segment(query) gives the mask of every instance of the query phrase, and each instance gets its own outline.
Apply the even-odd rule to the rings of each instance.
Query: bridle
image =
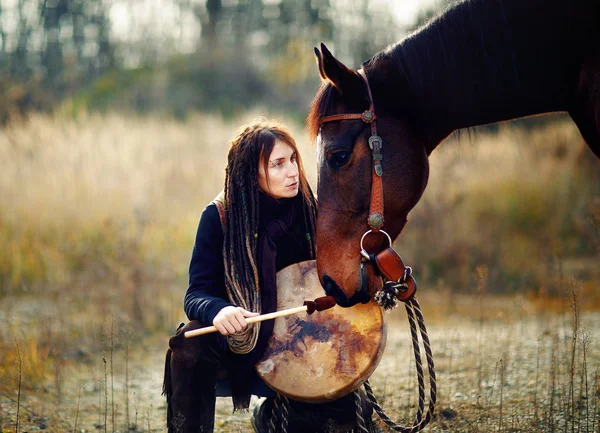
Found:
[[[369,301],[365,264],[371,262],[383,277],[384,283],[383,288],[374,296],[374,300],[385,309],[393,309],[399,301],[405,302],[411,328],[419,388],[419,407],[413,425],[409,427],[402,427],[387,417],[377,402],[368,382],[364,383],[368,399],[383,421],[395,431],[406,433],[415,433],[424,428],[433,417],[437,392],[435,370],[429,341],[420,307],[415,297],[417,286],[409,266],[405,266],[401,258],[393,248],[390,235],[382,229],[384,222],[384,212],[382,152],[382,139],[377,133],[375,108],[369,82],[364,70],[360,69],[358,73],[363,79],[367,87],[369,99],[369,109],[361,113],[340,114],[327,116],[321,120],[321,124],[329,122],[345,120],[359,120],[370,125],[371,135],[368,141],[373,160],[372,185],[368,223],[369,227],[362,236],[360,243],[361,265],[361,288],[349,301],[354,300],[365,303]],[[424,415],[424,380],[415,315],[418,319],[419,328],[427,359],[430,383],[429,406]],[[388,246],[377,253],[368,253],[362,244],[367,235],[378,232],[384,234],[388,240]]]
[[[361,266],[361,288],[355,295],[360,302],[368,302],[369,298],[366,280],[366,273],[365,266],[370,261],[382,275],[388,280],[402,285],[398,294],[398,300],[405,301],[411,299],[416,291],[416,283],[411,275],[412,271],[410,267],[405,266],[400,256],[393,250],[391,237],[386,231],[382,230],[384,223],[384,202],[382,177],[383,173],[383,156],[382,152],[383,142],[377,131],[376,116],[374,106],[374,102],[368,79],[364,70],[359,68],[358,73],[365,82],[369,98],[369,109],[361,113],[353,113],[330,115],[322,118],[321,125],[325,123],[344,120],[359,120],[370,125],[370,135],[368,142],[372,157],[372,185],[370,201],[369,216],[367,222],[369,227],[362,236],[360,242]],[[363,245],[364,240],[370,233],[381,233],[388,238],[388,246],[381,251],[375,254],[367,252]]]
[[[368,142],[371,150],[373,162],[373,179],[368,223],[372,231],[380,231],[389,237],[387,233],[381,229],[384,223],[384,212],[383,189],[382,177],[383,173],[382,164],[382,139],[377,133],[376,118],[372,94],[368,80],[363,69],[359,69],[358,72],[365,82],[367,87],[370,105],[368,110],[361,113],[341,114],[326,116],[321,120],[321,124],[334,121],[347,120],[361,120],[365,123],[370,125],[371,133]],[[361,241],[361,251],[362,249],[362,239]],[[363,237],[368,234],[367,231]]]

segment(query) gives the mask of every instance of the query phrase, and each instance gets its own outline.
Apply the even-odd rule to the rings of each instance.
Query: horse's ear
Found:
[[[361,79],[356,72],[349,69],[342,63],[335,58],[323,43],[321,43],[321,55],[319,56],[320,70],[322,76],[330,81],[337,88],[339,92],[343,94],[343,89],[353,88],[358,83],[360,86]]]
[[[327,79],[323,69],[323,62],[321,54],[318,48],[316,47],[315,46],[314,51],[317,59],[317,63],[320,75],[323,79]]]

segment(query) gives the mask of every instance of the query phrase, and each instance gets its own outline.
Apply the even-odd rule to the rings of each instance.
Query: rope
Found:
[[[360,389],[354,390],[354,396],[356,409],[357,429],[355,429],[355,433],[359,433],[363,432],[365,433],[369,433],[363,413],[362,398],[360,394]]]
[[[281,399],[280,411],[281,427],[281,433],[287,433],[288,429],[288,413],[289,403],[288,398],[279,394],[278,395]]]
[[[274,399],[268,426],[268,433],[287,433],[288,429],[289,409],[289,402],[288,398],[278,393]],[[278,422],[280,429],[277,428]]]
[[[419,392],[419,404],[413,425],[409,427],[405,427],[401,426],[389,418],[385,413],[379,404],[368,381],[363,384],[369,401],[383,422],[389,426],[392,430],[403,433],[413,433],[418,432],[424,428],[431,420],[434,412],[437,393],[435,370],[431,348],[423,316],[418,302],[414,297],[405,303],[407,313],[410,326],[418,380]],[[425,403],[425,392],[423,368],[418,336],[420,331],[422,341],[426,356],[429,375],[429,403],[427,411],[423,418],[423,414]],[[358,417],[358,406],[357,408],[357,419]]]
[[[279,400],[280,394],[277,394],[276,398],[274,399],[268,426],[268,433],[277,433],[277,423],[279,415]]]

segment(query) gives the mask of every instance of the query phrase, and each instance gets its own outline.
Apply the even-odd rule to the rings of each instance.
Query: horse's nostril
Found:
[[[323,285],[326,295],[333,296],[336,302],[336,304],[342,307],[349,307],[355,304],[350,301],[347,296],[341,289],[333,279],[327,275],[323,275]]]
[[[335,284],[333,280],[328,275],[324,275],[323,280],[323,285],[326,291],[330,290]]]
[[[325,291],[327,295],[329,295],[333,296],[333,291],[334,293],[335,289],[339,289],[336,284],[330,276],[324,275],[323,280],[323,286]]]

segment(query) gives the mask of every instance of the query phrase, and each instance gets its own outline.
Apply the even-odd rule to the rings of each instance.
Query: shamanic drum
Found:
[[[381,308],[372,301],[367,304],[359,304],[349,308],[335,307],[309,315],[302,313],[275,319],[273,332],[263,357],[255,366],[259,376],[274,390],[292,399],[312,403],[321,403],[337,399],[352,392],[366,381],[377,367],[385,348],[387,327]],[[317,276],[315,259],[288,266],[277,273],[278,310],[301,306],[305,300],[312,300],[325,295]]]

